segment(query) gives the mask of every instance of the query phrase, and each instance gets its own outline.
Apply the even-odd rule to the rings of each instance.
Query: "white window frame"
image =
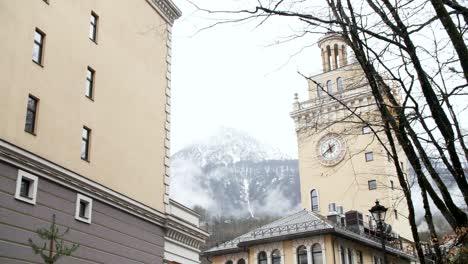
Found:
[[[90,224],[92,220],[92,202],[93,202],[92,198],[88,197],[78,193],[77,195],[75,211],[75,218],[76,220],[84,222]],[[86,218],[80,217],[80,213],[79,215],[80,209],[80,203],[81,201],[85,201],[88,204],[86,210],[85,215],[87,215],[87,217]]]
[[[22,170],[18,170],[18,174],[16,183],[15,198],[15,199],[31,204],[36,204],[37,193],[38,181],[38,177],[32,174]],[[23,178],[27,178],[31,183],[29,187],[29,193],[31,194],[31,198],[24,197],[20,195],[21,187],[21,183]]]

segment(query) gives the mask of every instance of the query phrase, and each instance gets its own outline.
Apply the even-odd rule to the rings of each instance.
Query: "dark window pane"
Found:
[[[24,178],[21,179],[20,196],[27,198],[31,198],[30,195],[31,195],[30,192],[31,181],[28,180]]]
[[[90,159],[89,158],[89,145],[90,129],[86,128],[83,128],[82,132],[82,136],[81,153],[81,159],[86,160]]]
[[[95,72],[90,68],[88,67],[87,71],[86,82],[86,88],[85,95],[90,98],[92,98],[93,92],[94,76]]]
[[[79,216],[82,218],[87,218],[86,214],[87,206],[88,204],[84,201],[80,200],[79,212]]]
[[[31,96],[28,97],[26,116],[25,125],[25,131],[30,133],[34,133],[35,128],[35,124],[37,105],[37,99]]]
[[[297,251],[297,254],[298,264],[308,264],[307,255],[307,251],[305,247],[304,246],[300,246]]]
[[[376,180],[372,180],[368,182],[369,188],[369,190],[372,190],[377,188],[377,185]]]
[[[44,34],[36,30],[34,36],[33,50],[32,57],[33,61],[34,61],[39,64],[43,63],[42,62],[42,54],[43,44]]]
[[[40,44],[42,43],[43,37],[43,36],[40,32],[36,31],[34,35],[34,41]]]
[[[97,24],[98,16],[93,13],[91,14],[90,23],[89,38],[94,41],[96,40],[97,28]]]
[[[40,64],[41,62],[41,57],[40,59],[41,53],[41,47],[36,43],[34,43],[33,50],[32,58],[33,60],[34,61]]]

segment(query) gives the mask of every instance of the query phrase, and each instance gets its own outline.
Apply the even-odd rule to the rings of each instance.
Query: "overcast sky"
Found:
[[[198,10],[185,0],[173,0],[184,14],[175,24],[173,28],[171,143],[173,154],[194,140],[211,133],[216,127],[223,126],[233,127],[244,131],[278,148],[293,157],[297,157],[297,147],[293,120],[289,117],[295,92],[299,93],[301,100],[306,100],[307,90],[307,83],[297,72],[306,74],[317,73],[321,67],[319,50],[316,44],[317,38],[312,36],[279,45],[271,45],[291,34],[293,29],[297,29],[297,25],[293,20],[281,19],[273,19],[257,28],[258,22],[221,25],[198,33],[199,29],[215,22],[212,16]],[[194,0],[199,6],[214,9],[229,9],[244,5],[248,1],[222,0]]]

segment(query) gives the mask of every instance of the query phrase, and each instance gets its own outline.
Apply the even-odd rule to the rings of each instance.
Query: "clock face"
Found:
[[[344,139],[338,135],[333,133],[331,133],[322,137],[319,141],[317,145],[317,155],[321,163],[326,166],[333,166],[339,163],[344,157],[346,152],[346,148]]]

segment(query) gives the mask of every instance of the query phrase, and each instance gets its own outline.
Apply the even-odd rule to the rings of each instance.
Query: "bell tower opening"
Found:
[[[346,46],[347,46],[344,40],[337,34],[329,33],[322,38],[319,42],[319,46],[321,49],[323,72],[327,72],[333,70],[346,66],[348,64]]]

